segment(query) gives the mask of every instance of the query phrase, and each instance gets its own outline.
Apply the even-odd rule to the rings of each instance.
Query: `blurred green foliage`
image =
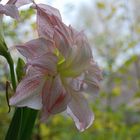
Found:
[[[139,52],[136,46],[139,46],[140,34],[140,25],[139,27],[140,16],[139,11],[140,5],[137,0],[127,2],[123,1],[115,1],[113,0],[109,1],[95,0],[95,2],[91,1],[90,5],[81,5],[76,18],[75,17],[74,24],[78,27],[86,29],[87,34],[90,41],[94,48],[93,47],[95,58],[99,61],[101,66],[103,70],[104,80],[103,80],[100,93],[98,95],[94,95],[90,100],[93,111],[95,115],[95,120],[93,125],[87,130],[81,133],[77,130],[75,126],[73,121],[65,114],[60,114],[50,118],[46,123],[41,123],[38,118],[36,123],[32,137],[32,140],[140,140],[140,61]],[[34,16],[33,18],[34,11],[32,9],[20,11],[23,14],[19,25],[14,20],[5,20],[4,25],[4,31],[6,39],[11,43],[17,43],[26,41],[36,36],[31,31],[35,32]],[[0,58],[0,140],[3,140],[5,135],[13,113],[13,109],[10,113],[7,113],[8,107],[6,102],[5,91],[5,83],[8,78],[9,80],[8,70],[5,61]],[[22,36],[19,30],[24,27],[25,28],[22,32]],[[132,19],[129,13],[134,14]],[[24,64],[20,60],[19,63]],[[131,11],[132,8],[135,11]]]
[[[58,115],[52,118],[48,121],[46,125],[44,124],[39,124],[39,127],[37,127],[33,139],[37,139],[38,136],[41,140],[95,140],[93,139],[102,140],[106,140],[104,139],[113,140],[139,140],[140,138],[139,132],[140,126],[140,121],[139,116],[140,114],[128,109],[127,111],[125,107],[121,107],[116,111],[114,111],[110,109],[106,110],[103,110],[103,108],[97,108],[97,103],[95,106],[94,104],[95,121],[91,128],[82,133],[79,133],[74,126],[74,125],[71,119],[63,116],[62,115]],[[128,115],[131,115],[131,117],[137,116],[138,117],[138,121],[132,123],[128,121],[127,120]]]

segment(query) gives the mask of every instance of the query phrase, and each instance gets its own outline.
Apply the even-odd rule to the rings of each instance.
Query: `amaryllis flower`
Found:
[[[99,89],[99,83],[101,79],[101,72],[94,60],[92,54],[92,52],[86,37],[83,32],[79,32],[74,29],[70,26],[67,26],[62,22],[61,17],[57,9],[52,8],[52,7],[40,4],[36,6],[38,18],[37,19],[38,30],[40,38],[30,41],[22,45],[18,45],[17,48],[22,55],[27,58],[27,71],[26,75],[17,87],[15,95],[10,99],[10,104],[19,107],[25,106],[36,109],[42,109],[42,119],[45,120],[50,116],[61,112],[67,109],[67,113],[73,118],[78,129],[82,131],[88,128],[92,123],[94,119],[94,116],[91,109],[88,106],[87,100],[84,96],[85,93],[89,93],[93,94],[95,92]]]
[[[13,18],[18,19],[19,19],[19,17],[18,8],[16,8],[32,2],[32,0],[10,0],[4,5],[0,4],[0,14],[4,14]]]

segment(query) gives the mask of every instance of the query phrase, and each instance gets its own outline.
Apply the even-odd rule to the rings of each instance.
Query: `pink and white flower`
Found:
[[[34,5],[37,11],[37,23],[39,36],[40,38],[30,41],[22,45],[17,46],[18,51],[27,58],[27,74],[17,87],[15,95],[10,99],[10,104],[15,106],[20,107],[26,106],[35,109],[42,109],[42,119],[45,120],[50,116],[66,110],[69,115],[73,118],[78,129],[82,131],[88,128],[92,123],[94,119],[94,116],[91,109],[88,106],[87,101],[84,96],[85,93],[90,93],[92,94],[99,89],[99,83],[102,78],[101,71],[95,62],[93,58],[91,49],[86,37],[83,32],[79,32],[74,29],[70,26],[66,26],[62,21],[59,11],[56,9],[46,5],[38,4],[40,5]]]

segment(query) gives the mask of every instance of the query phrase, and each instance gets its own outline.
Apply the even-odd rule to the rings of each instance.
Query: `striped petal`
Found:
[[[20,53],[28,59],[32,59],[32,58],[40,56],[48,52],[54,51],[53,50],[53,46],[52,48],[53,44],[52,41],[44,39],[45,38],[37,38],[39,39],[35,39],[28,42],[22,45],[17,45],[16,47]]]
[[[69,53],[70,53],[72,48],[71,47],[72,44],[70,38],[69,32],[65,26],[65,25],[62,24],[60,27],[55,28],[53,38],[55,43],[55,47],[56,47],[65,59],[67,59],[69,57]]]
[[[84,84],[85,82],[85,87],[83,87],[85,92],[90,93],[97,93],[99,90],[100,86],[100,82],[102,79],[102,72],[98,66],[94,61],[91,61],[90,65],[88,69],[85,73]]]
[[[44,83],[43,76],[39,75],[35,75],[33,77],[33,75],[31,76],[27,75],[19,84],[17,87],[16,92],[13,97],[10,98],[10,105],[16,106],[19,107],[29,107],[35,109],[40,109],[42,106],[42,101],[41,94],[43,83]]]
[[[68,105],[67,112],[70,115],[74,121],[76,126],[79,131],[83,131],[88,128],[90,127],[93,122],[94,118],[93,112],[89,109],[88,104],[86,100],[82,94],[74,91],[72,93],[72,98]]]
[[[55,19],[61,20],[61,16],[58,10],[57,9],[52,7],[48,5],[40,4],[38,4],[34,6],[36,8],[37,12],[37,24],[38,32],[39,36],[51,39],[53,38],[53,34],[54,34],[53,28],[57,25],[56,21],[58,21]]]
[[[50,53],[45,53],[47,54],[44,54],[38,57],[34,57],[34,58],[29,60],[27,64],[37,68],[38,70],[46,73],[46,72],[54,75],[55,74],[57,73],[57,58],[54,54]]]
[[[52,78],[48,80],[46,80],[46,83],[43,89],[42,102],[43,100],[43,111],[42,120],[46,120],[49,116],[49,115],[53,115],[55,114],[63,111],[66,110],[67,106],[68,103],[70,99],[70,95],[67,93],[62,84],[59,76],[56,76],[53,80]]]

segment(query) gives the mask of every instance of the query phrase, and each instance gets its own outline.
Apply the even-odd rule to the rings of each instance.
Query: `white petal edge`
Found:
[[[27,77],[22,80],[18,86],[16,92],[13,97],[10,98],[10,105],[16,106],[19,107],[27,107],[39,110],[40,109],[42,108],[42,102],[41,93],[42,87],[44,83],[44,82],[43,78],[42,81],[36,86],[35,87],[36,83],[35,84],[31,81],[34,80],[40,80],[42,79],[38,79],[41,77],[37,77],[33,76],[35,77]],[[34,86],[34,90],[33,88]]]
[[[91,126],[94,120],[94,115],[92,111],[92,110],[89,109],[88,104],[86,100],[82,94],[78,93],[75,92],[74,94],[73,92],[72,99],[69,104],[67,108],[67,113],[71,116],[74,121],[76,126],[79,131],[83,132],[83,131]]]
[[[40,110],[42,107],[42,100],[41,96],[37,95],[33,95],[35,96],[30,96],[28,99],[24,100],[23,100],[20,102],[15,104],[15,102],[13,98],[10,99],[10,105],[13,105],[19,107],[28,107],[33,109]]]

